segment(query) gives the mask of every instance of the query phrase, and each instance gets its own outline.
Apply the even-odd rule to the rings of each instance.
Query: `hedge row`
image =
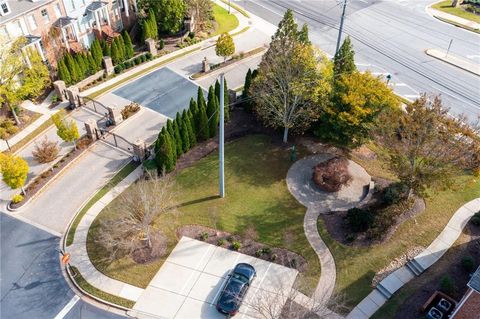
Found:
[[[152,53],[148,52],[146,53],[138,56],[133,59],[124,62],[115,66],[114,69],[115,73],[118,74],[122,72],[124,70],[126,70],[132,67],[153,59]]]

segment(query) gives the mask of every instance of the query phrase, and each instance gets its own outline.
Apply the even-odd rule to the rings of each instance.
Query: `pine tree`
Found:
[[[334,57],[334,73],[335,79],[338,79],[341,74],[350,74],[356,70],[354,59],[354,51],[349,37],[347,36],[342,45]]]
[[[76,83],[79,81],[80,77],[80,71],[78,66],[75,60],[70,53],[67,53],[65,56],[66,65],[70,74],[72,83]]]
[[[134,54],[134,50],[131,39],[129,33],[125,30],[124,29],[123,35],[124,45],[125,43],[126,58],[128,59],[132,58]]]
[[[249,68],[246,75],[243,89],[241,99],[242,97],[242,102],[244,109],[248,112],[252,111],[252,108],[253,104],[249,96],[250,96],[249,91],[252,81],[252,73],[250,68]]]
[[[197,94],[197,103],[199,111],[201,108],[202,107],[206,109],[206,101],[204,96],[203,89],[200,88],[202,87],[198,87]]]
[[[209,128],[209,137],[213,137],[216,136],[217,132],[218,122],[218,99],[216,98],[213,86],[210,86],[209,90],[207,108],[207,113]]]
[[[194,130],[194,129],[190,120],[190,114],[185,110],[184,110],[182,115],[182,119],[186,124],[189,136],[189,140],[190,148],[192,148],[197,142],[196,136]]]
[[[179,124],[176,118],[173,122],[174,135],[174,139],[176,144],[177,158],[181,156],[183,153],[182,140],[179,127]]]
[[[116,41],[113,41],[111,45],[111,56],[113,64],[117,65],[118,64],[120,63],[120,53],[118,48],[116,44]]]
[[[70,73],[66,65],[63,57],[61,58],[60,58],[57,65],[58,70],[58,77],[67,84],[67,85],[71,83],[71,78]]]
[[[183,120],[184,119],[180,117],[180,113],[177,113],[177,119],[179,123],[181,123],[180,127],[180,131],[182,142],[182,148],[184,153],[188,152],[191,146],[190,143],[190,136],[189,131],[187,126],[187,122]]]
[[[224,115],[225,121],[228,121],[229,119],[229,99],[227,83],[226,79],[224,77]],[[219,102],[220,100],[220,89],[221,89],[219,81],[217,80],[215,84],[215,95],[217,98]]]
[[[175,136],[173,127],[173,123],[172,120],[168,119],[167,121],[167,125],[166,125],[168,133],[169,133],[171,138],[172,138],[172,151],[173,151],[175,155],[175,159],[177,157],[177,153],[175,140]]]
[[[201,141],[206,141],[209,137],[209,130],[208,117],[206,112],[206,108],[204,104],[204,102],[199,108],[199,129],[197,132],[198,139]]]
[[[279,47],[283,48],[285,50],[290,50],[294,46],[297,41],[299,37],[298,27],[295,21],[292,10],[288,9],[285,13],[283,18],[280,22],[277,30],[272,37],[272,43],[274,44],[278,43]]]

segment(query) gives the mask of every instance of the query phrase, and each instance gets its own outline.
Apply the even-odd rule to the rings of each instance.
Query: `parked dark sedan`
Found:
[[[256,272],[253,266],[245,263],[240,263],[235,266],[232,272],[228,275],[228,279],[218,299],[216,307],[218,311],[229,316],[233,316],[237,313],[246,294],[252,282],[256,276]]]

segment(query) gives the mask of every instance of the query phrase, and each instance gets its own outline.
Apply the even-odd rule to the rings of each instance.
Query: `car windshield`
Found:
[[[232,276],[233,278],[245,283],[249,281],[247,277],[245,275],[238,273],[233,273]]]

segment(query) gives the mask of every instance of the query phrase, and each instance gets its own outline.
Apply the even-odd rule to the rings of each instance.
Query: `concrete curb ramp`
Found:
[[[458,209],[440,234],[426,249],[405,265],[389,275],[379,283],[375,289],[354,308],[346,318],[349,319],[366,319],[373,315],[392,295],[404,285],[427,269],[440,259],[443,255],[455,242],[472,216],[480,210],[480,197],[467,203]]]

